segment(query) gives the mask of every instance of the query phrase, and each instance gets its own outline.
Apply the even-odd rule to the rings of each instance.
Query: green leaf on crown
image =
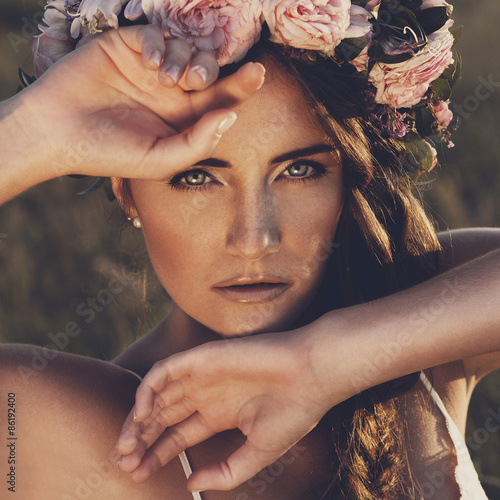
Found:
[[[454,56],[455,61],[454,65],[455,67],[455,71],[452,78],[449,81],[451,89],[452,88],[453,88],[455,84],[456,84],[460,77],[462,69],[462,58],[460,53],[456,52]]]
[[[415,126],[418,132],[421,137],[428,137],[432,135],[435,130],[436,120],[433,111],[433,107],[430,103],[426,105],[415,109],[414,112],[415,122]]]
[[[361,37],[359,38],[353,38],[345,39],[337,46],[335,50],[337,55],[342,55],[344,61],[349,62],[357,58],[370,41],[370,37]]]
[[[463,25],[458,27],[450,30],[450,32],[454,38],[454,42],[452,46],[452,50],[453,50],[459,41],[463,33],[464,29]]]
[[[456,69],[455,65],[454,64],[450,64],[443,72],[440,76],[440,78],[443,78],[449,81],[450,81],[453,79]]]
[[[435,96],[439,99],[446,101],[451,98],[452,92],[451,86],[449,81],[445,78],[440,77],[432,83],[432,90]]]
[[[407,134],[403,143],[406,153],[406,157],[402,163],[402,167],[407,176],[413,177],[417,173],[417,178],[421,170],[427,171],[431,170],[434,160],[434,156],[430,144],[424,140],[415,132],[412,131]]]

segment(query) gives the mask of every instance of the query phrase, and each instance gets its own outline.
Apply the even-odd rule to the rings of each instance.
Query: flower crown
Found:
[[[35,39],[33,49],[35,73],[38,77],[63,55],[86,43],[98,33],[129,23],[150,23],[161,27],[166,39],[180,38],[200,50],[214,51],[220,66],[240,61],[260,38],[265,23],[270,41],[282,45],[285,54],[314,64],[319,58],[331,58],[342,68],[346,67],[366,82],[364,94],[368,119],[375,123],[386,136],[401,139],[407,154],[402,164],[402,173],[414,182],[422,171],[430,171],[437,163],[436,142],[443,142],[451,148],[450,130],[453,114],[449,108],[451,89],[460,74],[460,59],[454,60],[453,49],[461,33],[461,28],[451,30],[453,22],[450,18],[452,7],[444,0],[48,0],[41,32]]]

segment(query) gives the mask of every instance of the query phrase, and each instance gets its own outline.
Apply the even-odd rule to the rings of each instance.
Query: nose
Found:
[[[260,193],[257,194],[240,197],[236,204],[234,215],[227,239],[227,249],[230,254],[241,257],[249,261],[255,261],[261,259],[268,254],[276,253],[280,247],[281,237],[278,226],[277,219],[277,212],[270,195]]]

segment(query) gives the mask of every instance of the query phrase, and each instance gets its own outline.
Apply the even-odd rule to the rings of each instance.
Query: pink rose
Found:
[[[450,124],[453,118],[453,112],[449,108],[449,100],[447,101],[439,101],[438,105],[434,107],[433,111],[436,118],[440,126],[446,129]]]
[[[141,6],[150,23],[161,27],[167,39],[181,39],[200,50],[215,51],[220,66],[240,61],[247,53],[250,48],[259,40],[262,27],[261,17],[262,7],[260,0],[142,0]],[[131,18],[139,17],[140,13],[137,0],[133,0],[132,4],[124,13]]]
[[[368,69],[369,59],[370,59],[368,54],[369,46],[368,44],[355,59],[349,62],[357,69],[358,72],[362,72],[367,70]]]
[[[292,46],[296,48],[320,51],[328,55],[333,55],[335,49],[345,36],[350,24],[350,0],[263,0],[263,14],[271,33],[271,41]]]
[[[401,108],[412,107],[420,102],[434,80],[436,80],[453,61],[451,49],[454,41],[453,37],[449,30],[453,23],[450,19],[441,29],[428,36],[428,44],[419,54],[402,63],[394,64],[376,63],[369,75],[369,81],[376,87],[377,91],[375,99],[377,103],[386,104],[394,108]]]
[[[34,60],[35,77],[38,78],[56,62],[73,50],[74,50],[76,43],[72,38],[70,32],[70,24],[66,23],[65,0],[49,0],[45,11],[43,20],[44,24],[39,25],[38,27],[42,33],[34,38],[32,49]]]

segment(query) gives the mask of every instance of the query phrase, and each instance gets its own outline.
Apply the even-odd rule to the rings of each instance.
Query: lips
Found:
[[[230,300],[245,303],[251,303],[266,302],[274,300],[285,292],[291,286],[290,282],[282,278],[273,276],[266,276],[253,278],[245,277],[237,278],[216,284],[212,289],[217,293]]]

